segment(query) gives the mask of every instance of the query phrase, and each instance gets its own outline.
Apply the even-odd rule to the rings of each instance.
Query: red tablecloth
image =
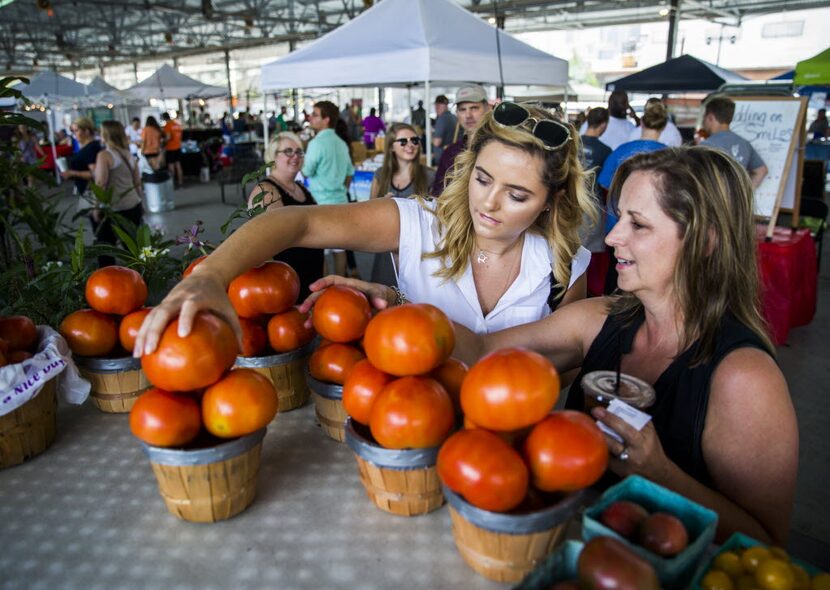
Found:
[[[772,240],[768,242],[764,241],[766,226],[758,225],[757,232],[762,312],[768,324],[772,340],[776,345],[785,344],[790,328],[808,324],[812,319],[816,310],[817,278],[816,247],[808,229],[798,230],[794,232],[788,228],[776,228]]]

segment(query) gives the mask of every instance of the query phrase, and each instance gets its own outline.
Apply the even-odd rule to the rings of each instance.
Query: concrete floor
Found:
[[[468,568],[454,547],[447,508],[410,520],[380,512],[366,499],[350,450],[326,437],[315,424],[311,406],[280,415],[265,438],[257,498],[250,508],[230,521],[209,525],[181,522],[166,511],[152,473],[137,441],[129,434],[126,415],[105,415],[87,403],[80,407],[60,406],[57,441],[46,453],[25,464],[0,472],[0,589],[197,588],[201,590],[232,588],[503,588],[508,586],[488,581]],[[800,424],[800,466],[789,551],[813,564],[830,570],[830,510],[826,488],[830,462],[830,446],[825,439],[830,411],[830,366],[824,340],[830,329],[830,247],[825,244],[824,265],[818,284],[818,310],[812,324],[791,331],[788,344],[779,348],[779,362],[789,383]],[[178,235],[199,218],[206,224],[203,239],[217,244],[222,238],[219,227],[242,200],[238,189],[226,188],[230,204],[222,205],[217,184],[191,184],[175,193],[176,210],[145,217],[148,224],[162,226],[170,237]],[[363,277],[370,276],[372,256],[358,254],[358,264]]]

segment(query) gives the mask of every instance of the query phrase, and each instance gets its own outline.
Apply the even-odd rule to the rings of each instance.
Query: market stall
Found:
[[[262,87],[265,92],[291,88],[324,88],[348,86],[386,86],[423,84],[429,97],[431,84],[453,85],[463,82],[502,85],[534,84],[564,87],[568,81],[568,62],[541,51],[492,26],[449,0],[385,0],[313,43],[262,67]],[[427,159],[431,159],[431,128],[427,126]]]

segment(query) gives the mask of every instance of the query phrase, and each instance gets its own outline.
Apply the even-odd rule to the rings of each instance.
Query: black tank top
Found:
[[[298,274],[300,281],[300,289],[299,302],[301,302],[310,294],[309,285],[323,276],[324,251],[318,249],[302,248],[290,248],[275,256],[274,259],[288,264],[293,267]],[[288,206],[304,206],[317,204],[310,192],[301,183],[296,183],[301,189],[305,196],[305,201],[301,202],[293,198],[290,194],[271,178],[266,177],[260,180],[258,184],[267,184],[275,188],[280,195],[283,205]]]
[[[698,346],[697,342],[672,362],[653,384],[656,394],[656,402],[646,411],[652,415],[654,425],[666,455],[684,471],[705,485],[709,484],[711,479],[702,452],[702,436],[708,403],[712,375],[720,362],[730,351],[745,347],[756,348],[766,351],[762,339],[728,312],[723,319],[712,357],[706,362],[693,367],[688,367]],[[623,325],[619,319],[609,315],[587,354],[580,373],[570,389],[566,405],[569,409],[584,410],[581,380],[584,374],[598,370],[616,370],[622,354],[631,350],[635,334],[644,321],[643,311],[629,325]]]

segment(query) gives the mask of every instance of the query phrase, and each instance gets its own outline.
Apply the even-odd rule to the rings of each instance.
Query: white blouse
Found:
[[[476,333],[489,333],[541,319],[551,313],[547,303],[551,287],[551,273],[553,254],[547,241],[538,234],[527,232],[524,241],[519,274],[492,310],[485,317],[479,303],[470,263],[458,280],[446,280],[432,275],[443,266],[440,258],[422,259],[423,254],[434,252],[440,242],[437,219],[432,211],[425,209],[416,199],[393,199],[399,208],[400,218],[400,234],[398,284],[401,290],[411,302],[433,304],[444,312],[450,319],[463,325]],[[581,246],[572,262],[569,288],[586,270],[590,261],[590,252]]]

